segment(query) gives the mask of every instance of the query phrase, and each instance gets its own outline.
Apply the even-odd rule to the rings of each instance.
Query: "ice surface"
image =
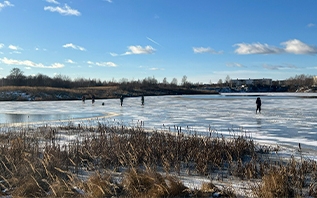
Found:
[[[125,98],[121,108],[119,99],[97,100],[93,105],[89,99],[84,103],[81,101],[54,101],[0,102],[1,106],[0,115],[0,122],[3,126],[12,123],[23,122],[24,124],[37,122],[42,123],[46,123],[54,121],[63,122],[61,121],[86,122],[88,117],[90,122],[105,120],[118,121],[118,123],[123,123],[128,126],[137,126],[142,121],[145,128],[164,130],[174,132],[181,131],[185,133],[193,134],[219,136],[221,135],[228,136],[245,134],[251,137],[256,141],[262,143],[273,143],[291,148],[297,148],[299,142],[306,152],[317,151],[317,104],[317,94],[297,94],[281,93],[277,94],[269,93],[248,95],[240,94],[214,95],[195,95],[161,96],[145,97],[145,105],[141,106],[141,98],[137,97]],[[262,101],[262,114],[255,114],[255,99],[259,94]]]

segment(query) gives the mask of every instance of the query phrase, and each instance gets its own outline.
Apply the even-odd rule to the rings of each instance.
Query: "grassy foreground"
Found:
[[[99,123],[98,127],[80,125],[76,126],[70,123],[66,126],[21,127],[1,128],[0,141],[0,196],[27,197],[137,197],[210,197],[214,196],[231,197],[237,197],[235,190],[230,186],[222,188],[217,187],[213,181],[230,177],[239,180],[253,181],[249,191],[244,194],[246,198],[252,195],[256,197],[292,197],[317,196],[317,165],[315,161],[292,158],[288,160],[273,160],[269,157],[273,149],[263,146],[256,145],[250,138],[238,134],[231,138],[225,138],[211,132],[209,137],[202,137],[195,135],[187,135],[179,131],[174,133],[154,131],[146,131],[141,127],[128,127],[107,123]],[[191,189],[185,186],[178,177],[183,173],[210,177],[210,182],[203,183],[201,189]],[[217,179],[214,175],[218,175]]]

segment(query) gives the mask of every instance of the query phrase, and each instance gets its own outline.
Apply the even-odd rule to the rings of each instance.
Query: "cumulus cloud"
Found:
[[[304,43],[296,39],[294,39],[282,43],[283,46],[285,46],[285,50],[287,53],[300,54],[317,54],[317,47],[315,46],[311,46]]]
[[[139,54],[152,54],[156,51],[153,47],[149,46],[145,46],[144,49],[142,46],[138,45],[136,46],[130,46],[128,47],[128,51],[123,54],[124,55]]]
[[[2,4],[0,1],[0,12],[3,8],[7,7],[10,7],[15,6],[9,2],[11,1],[4,1]]]
[[[111,62],[97,62],[95,63],[97,66],[106,67],[117,67],[117,65],[115,63]]]
[[[241,54],[278,54],[282,53],[301,54],[317,54],[317,47],[306,44],[296,39],[292,39],[294,40],[289,40],[285,42],[282,42],[281,45],[285,47],[284,48],[280,47],[271,46],[267,44],[255,43],[251,44],[245,43],[238,43],[233,46],[237,46],[237,48],[234,53]]]
[[[275,54],[283,52],[284,51],[280,48],[272,46],[270,46],[267,44],[255,43],[251,44],[243,43],[238,43],[238,44],[233,45],[238,47],[235,51],[235,53],[240,54]]]
[[[5,45],[2,43],[0,43],[0,49],[4,47]]]
[[[74,64],[76,63],[72,60],[70,59],[67,59],[65,62],[67,63]]]
[[[8,48],[15,51],[22,50],[22,48],[18,47],[19,46],[9,45]]]
[[[33,61],[27,60],[21,60],[9,59],[5,57],[4,58],[0,58],[0,60],[3,64],[10,65],[24,66],[28,67],[45,68],[51,68],[53,69],[60,68],[64,67],[64,65],[60,63],[54,63],[51,65],[46,66],[41,63],[34,63]]]
[[[94,65],[102,67],[117,67],[117,65],[115,63],[111,62],[97,62],[87,61],[87,64],[91,65],[89,66]]]
[[[56,4],[60,4],[58,1],[54,0],[46,0],[46,2]]]
[[[71,48],[82,51],[86,51],[87,50],[83,47],[75,45],[71,43],[69,43],[62,46],[65,48]]]
[[[49,6],[44,7],[44,10],[47,11],[53,12],[57,12],[62,15],[70,15],[79,16],[82,14],[77,10],[73,9],[66,4],[65,3],[64,7],[56,6],[57,7]]]
[[[205,53],[216,54],[220,54],[224,52],[221,51],[216,51],[213,49],[209,47],[205,48],[207,47],[193,47],[194,54],[195,53]]]

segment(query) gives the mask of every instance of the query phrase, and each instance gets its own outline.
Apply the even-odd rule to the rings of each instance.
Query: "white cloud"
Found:
[[[65,3],[64,7],[58,7],[60,6],[55,7],[49,6],[44,7],[44,10],[47,11],[47,10],[53,12],[57,12],[61,14],[62,15],[70,15],[79,16],[82,14],[77,10],[73,9],[66,4]]]
[[[60,68],[64,67],[64,65],[60,63],[53,63],[52,65],[46,66],[41,63],[35,63],[29,60],[19,60],[9,59],[5,57],[4,58],[0,58],[0,61],[5,64],[8,65],[14,65],[30,67],[43,68]]]
[[[10,54],[21,54],[21,52],[19,51],[14,51],[10,52]]]
[[[270,46],[267,44],[255,43],[251,44],[243,43],[239,43],[234,45],[239,47],[235,50],[235,53],[240,54],[275,54],[283,52],[284,51],[280,48],[272,46]]]
[[[313,27],[317,25],[313,23],[312,23],[310,23],[306,26],[309,27]]]
[[[117,67],[117,65],[115,63],[111,62],[97,62],[95,63],[97,66],[106,67]]]
[[[111,62],[97,62],[87,61],[87,65],[88,63],[90,67],[93,65],[99,66],[102,67],[117,67],[117,65],[115,63]]]
[[[5,1],[2,3],[0,3],[0,12],[3,8],[7,7],[10,7],[15,6],[8,1]]]
[[[317,47],[315,46],[311,46],[304,43],[296,39],[292,39],[294,40],[291,40],[281,43],[284,47],[285,45],[285,50],[287,53],[300,54],[317,54]]]
[[[270,70],[274,70],[289,69],[296,69],[299,68],[294,65],[285,65],[287,66],[279,65],[275,65],[265,64],[264,63],[263,68]]]
[[[116,57],[114,56],[118,56],[118,54],[116,53],[110,53],[110,55]]]
[[[60,4],[58,1],[54,0],[46,0],[46,2],[56,4]]]
[[[233,45],[238,47],[235,51],[235,53],[240,54],[278,54],[282,53],[299,54],[317,54],[317,47],[315,46],[308,45],[296,39],[292,39],[294,40],[289,40],[285,42],[282,42],[281,45],[285,47],[283,48],[276,47],[274,46],[270,46],[267,44],[256,43],[250,44],[244,43],[240,43]]]
[[[165,70],[162,68],[158,68],[152,67],[154,68],[150,68],[148,69],[154,71],[161,70]]]
[[[19,46],[9,45],[8,48],[15,51],[22,50],[22,48],[18,47]]]
[[[83,47],[75,45],[71,43],[69,43],[62,46],[65,48],[71,48],[82,51],[86,51],[87,50]]]
[[[112,0],[103,0],[109,3],[112,3]]]
[[[75,62],[73,60],[69,59],[68,60],[67,58],[66,63],[75,64]]]
[[[42,50],[40,51],[46,51],[48,50],[44,48],[42,49],[38,48],[40,47],[35,47],[34,50],[38,51]]]
[[[129,50],[122,55],[140,54],[152,54],[156,51],[155,50],[154,48],[150,46],[146,46],[143,48],[142,46],[139,45],[135,46],[129,46],[128,48]]]
[[[213,49],[209,47],[205,48],[206,47],[193,47],[194,54],[195,53],[207,53],[216,54],[220,54],[224,52],[221,51],[216,51]]]
[[[2,43],[0,43],[0,49],[4,47],[5,45]]]
[[[226,66],[229,67],[241,67],[239,68],[244,67],[242,64],[233,62],[231,63],[227,63]]]

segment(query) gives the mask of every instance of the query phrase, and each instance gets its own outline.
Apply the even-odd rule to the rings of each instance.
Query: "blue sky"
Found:
[[[154,76],[161,83],[165,77],[169,83],[175,77],[180,83],[183,76],[187,75],[187,80],[194,83],[215,83],[220,79],[224,80],[228,74],[231,79],[242,78],[271,78],[275,80],[282,80],[300,74],[317,75],[317,0],[156,0],[10,0],[6,1],[0,0],[0,77],[6,77],[14,67],[20,68],[26,75],[44,74],[53,77],[59,74],[68,76],[73,79],[80,78],[93,78],[103,80],[114,80],[119,81],[123,79],[136,80]]]

